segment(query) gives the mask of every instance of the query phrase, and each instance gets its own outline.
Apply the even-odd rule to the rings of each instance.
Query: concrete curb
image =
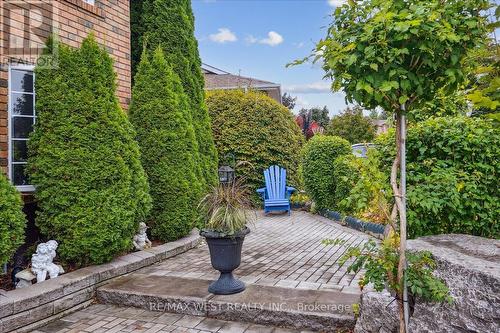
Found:
[[[63,275],[55,279],[46,281],[26,288],[9,291],[0,297],[0,333],[16,331],[21,332],[32,330],[51,320],[58,318],[62,314],[67,315],[72,309],[77,310],[86,305],[95,297],[96,289],[104,284],[107,280],[121,276],[187,251],[197,246],[202,239],[196,228],[187,237],[146,250],[132,253],[115,259],[111,262],[106,264],[86,267]]]

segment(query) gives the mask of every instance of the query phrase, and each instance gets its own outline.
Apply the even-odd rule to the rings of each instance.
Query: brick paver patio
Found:
[[[169,313],[155,312],[134,308],[124,308],[111,305],[94,305],[85,309],[53,322],[32,332],[33,333],[114,333],[124,332],[143,333],[162,333],[166,332],[179,333],[206,333],[210,332],[225,333],[288,333],[309,332],[239,322],[226,321],[202,317]]]
[[[290,216],[284,215],[275,215],[265,216],[259,210],[256,222],[249,227],[253,230],[247,237],[243,246],[242,261],[240,268],[234,274],[247,283],[293,288],[314,289],[332,289],[353,292],[360,292],[357,284],[361,274],[347,273],[348,263],[340,265],[338,261],[348,247],[358,245],[367,240],[369,236],[365,234],[339,225],[323,217],[295,210]],[[202,245],[185,253],[155,265],[142,269],[139,273],[158,276],[180,276],[207,279],[214,279],[218,277],[218,272],[211,268],[208,247],[203,242]],[[338,238],[345,239],[345,244],[336,246],[325,246],[320,242],[326,238],[334,239]]]

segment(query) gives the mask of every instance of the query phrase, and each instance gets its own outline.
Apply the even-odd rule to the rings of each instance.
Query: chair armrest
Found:
[[[264,188],[260,188],[255,191],[260,194],[264,194],[266,189],[265,186]]]
[[[293,187],[287,186],[286,189],[288,193],[292,193],[296,191],[297,190]]]

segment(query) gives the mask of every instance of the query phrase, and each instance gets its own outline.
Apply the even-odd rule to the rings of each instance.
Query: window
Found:
[[[85,2],[91,5],[95,5],[95,0],[82,0]]]
[[[35,100],[34,79],[33,66],[11,66],[9,69],[9,83],[8,98],[9,104],[8,108],[9,112],[9,175],[12,182],[21,192],[34,191],[34,187],[29,184],[28,178],[25,173],[27,161],[27,144],[29,135],[32,131],[36,116],[35,111]]]

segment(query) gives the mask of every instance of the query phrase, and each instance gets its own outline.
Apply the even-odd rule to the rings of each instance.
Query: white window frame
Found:
[[[82,0],[85,2],[91,5],[95,5],[95,0]]]
[[[10,64],[8,70],[8,117],[7,121],[8,131],[8,168],[9,178],[13,184],[13,165],[17,163],[13,161],[13,124],[12,120],[13,118],[13,114],[11,108],[11,95],[16,92],[12,90],[12,77],[11,79],[12,70],[16,70],[33,71],[33,85],[35,81],[34,65],[28,65]],[[18,191],[23,192],[34,192],[36,188],[32,185],[19,185],[15,186]],[[33,93],[27,93],[33,95],[33,114],[34,122],[36,122],[36,111],[35,104],[36,94],[34,86],[33,89]],[[27,141],[30,139],[24,139]]]

